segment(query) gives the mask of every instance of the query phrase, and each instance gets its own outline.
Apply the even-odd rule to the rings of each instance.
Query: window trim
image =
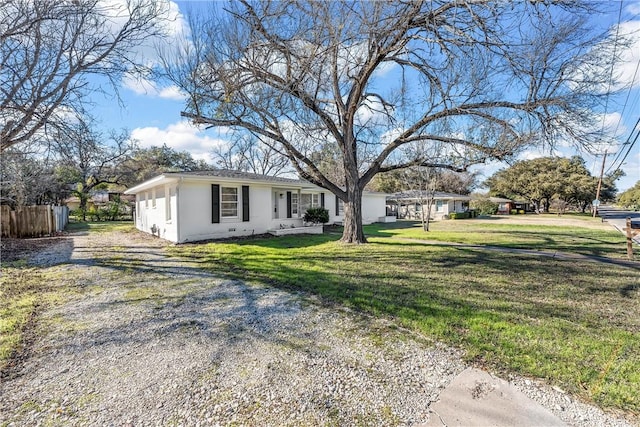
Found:
[[[239,202],[238,187],[230,187],[220,186],[220,218],[228,218],[226,219],[238,218],[238,208]],[[224,200],[225,190],[233,190],[235,195],[235,200],[233,201],[228,200]],[[225,209],[228,210],[231,208],[224,208],[225,204],[235,204],[235,214],[233,215],[225,214]]]
[[[169,224],[172,220],[172,204],[171,200],[172,196],[172,192],[173,188],[171,186],[167,185],[166,187],[165,185],[165,221]]]
[[[291,211],[292,215],[298,215],[299,207],[299,193],[297,192],[292,192],[291,195]]]

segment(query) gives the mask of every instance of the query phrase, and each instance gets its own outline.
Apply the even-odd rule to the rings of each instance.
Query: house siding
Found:
[[[386,194],[368,193],[364,193],[362,200],[362,217],[364,224],[370,224],[379,221],[381,217],[386,217]]]
[[[137,228],[142,231],[156,235],[164,239],[172,241],[177,241],[178,237],[177,225],[178,221],[177,202],[177,195],[175,183],[168,185],[161,185],[151,188],[144,192],[136,194],[136,215],[135,220]],[[171,198],[167,207],[167,198]],[[171,214],[167,215],[168,210]]]
[[[273,222],[271,213],[272,199],[270,186],[248,185],[248,191],[241,188],[247,184],[218,182],[214,185],[220,185],[220,189],[229,187],[237,189],[237,215],[233,217],[220,216],[218,223],[213,223],[211,219],[213,206],[212,193],[209,189],[212,183],[204,182],[183,182],[181,186],[180,199],[181,212],[180,223],[181,227],[178,242],[183,242],[241,236],[266,233],[271,227]],[[245,197],[248,193],[249,197],[248,220],[243,221],[243,208],[246,204]]]
[[[329,224],[343,222],[343,215],[336,215],[335,197],[327,190],[294,183],[279,183],[243,180],[210,179],[179,177],[167,179],[161,176],[135,190],[136,204],[136,227],[140,230],[177,243],[254,235],[266,233],[270,230],[303,226],[303,214],[302,195],[311,195],[312,206],[324,206],[329,212]],[[365,193],[362,203],[363,221],[366,224],[377,221],[386,214],[385,206],[386,194],[374,193]],[[223,190],[230,187],[236,189],[236,215],[232,217],[226,216],[234,210],[229,204],[233,199],[229,192]],[[293,212],[293,194],[296,195],[297,212]],[[218,200],[214,201],[214,196],[218,194]],[[158,180],[158,185],[154,185],[154,180]],[[171,200],[166,203],[167,196]]]

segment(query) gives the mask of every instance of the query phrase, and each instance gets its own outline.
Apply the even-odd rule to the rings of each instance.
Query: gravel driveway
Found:
[[[396,328],[390,323],[324,305],[308,297],[254,284],[222,279],[192,264],[166,256],[163,241],[136,233],[76,234],[32,258],[31,262],[52,266],[66,282],[81,290],[70,302],[46,312],[39,323],[38,337],[26,362],[0,384],[0,425],[261,425],[409,425],[423,423],[430,417],[429,404],[438,399],[439,394],[465,366],[459,351]],[[575,425],[625,425],[625,421],[605,415],[598,409],[578,402],[561,392],[525,379],[511,377],[511,381],[532,398],[538,400],[564,420]]]

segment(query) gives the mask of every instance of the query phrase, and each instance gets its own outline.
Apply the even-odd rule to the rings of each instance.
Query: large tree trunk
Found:
[[[81,211],[82,217],[82,221],[84,222],[86,221],[87,203],[87,197],[83,196],[85,195],[80,195],[79,200],[80,198],[79,209]]]
[[[356,182],[355,185],[347,185],[347,195],[348,199],[344,204],[344,229],[341,241],[345,243],[354,243],[358,244],[367,242],[366,238],[363,231],[362,216],[362,192]]]

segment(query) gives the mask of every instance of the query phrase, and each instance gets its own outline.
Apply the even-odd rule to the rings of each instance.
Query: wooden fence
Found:
[[[16,238],[50,236],[64,229],[68,223],[69,211],[68,207],[64,206],[51,206],[50,205],[21,207],[14,211],[7,205],[2,205],[0,208],[0,233],[1,237],[12,237]]]

